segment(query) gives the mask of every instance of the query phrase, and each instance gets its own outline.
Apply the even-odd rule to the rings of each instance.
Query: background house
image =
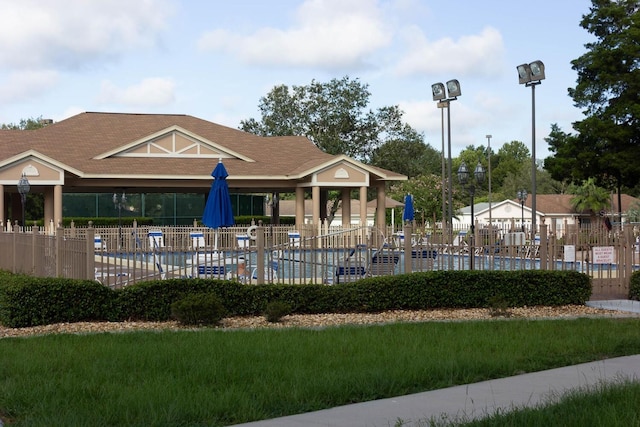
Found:
[[[490,213],[488,203],[479,203],[474,205],[474,212],[475,220],[480,224],[489,224],[489,217],[494,225],[505,230],[521,230],[523,222],[522,218],[524,212],[524,223],[525,229],[530,229],[532,216],[531,203],[532,196],[528,195],[523,207],[517,199],[509,199],[492,203]],[[575,196],[568,194],[538,194],[536,198],[536,224],[545,224],[551,227],[555,225],[557,231],[563,231],[566,226],[592,221],[594,217],[592,212],[578,212],[571,206],[571,199]],[[452,219],[455,228],[463,228],[471,226],[471,207],[467,206],[457,211],[457,218]],[[612,197],[611,207],[602,213],[597,213],[600,218],[607,216],[613,224],[619,222],[618,213],[617,197]],[[624,194],[621,197],[622,222],[625,222],[626,212],[636,204],[640,203],[640,199]]]

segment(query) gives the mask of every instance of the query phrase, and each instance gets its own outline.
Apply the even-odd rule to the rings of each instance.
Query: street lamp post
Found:
[[[525,232],[524,217],[524,204],[528,196],[527,191],[523,189],[524,190],[518,190],[517,193],[517,198],[518,200],[521,204],[521,228],[523,233]]]
[[[113,202],[115,207],[118,211],[118,249],[121,249],[123,243],[122,232],[122,221],[121,212],[123,207],[125,207],[126,201],[126,195],[123,190],[120,200],[115,192],[113,195]]]
[[[446,222],[449,235],[449,242],[452,242],[452,219],[453,215],[452,206],[452,168],[451,145],[451,132],[450,109],[450,102],[456,100],[461,94],[461,88],[458,80],[453,79],[446,82],[446,86],[442,83],[437,83],[432,85],[432,92],[433,100],[438,102],[437,103],[438,108],[447,108],[447,123],[448,157],[447,161],[448,165],[448,181],[447,185],[448,197],[448,205]]]
[[[29,193],[30,189],[30,184],[24,173],[23,173],[20,178],[17,185],[18,191],[20,195],[21,199],[22,213],[22,223],[23,231],[26,231],[25,224],[25,211],[27,194]]]
[[[470,238],[470,269],[474,270],[475,250],[475,218],[474,205],[475,185],[484,182],[485,172],[479,161],[474,171],[475,181],[469,179],[469,172],[464,161],[463,160],[458,170],[458,178],[460,183],[464,186],[468,184],[468,190],[470,194],[471,204],[471,215]]]
[[[492,198],[491,175],[491,151],[490,144],[492,135],[488,134],[486,135],[487,141],[487,149],[488,171],[488,192],[489,214],[489,243],[492,248],[493,245],[493,236],[492,213]],[[493,253],[493,251],[490,252]]]
[[[519,84],[523,84],[527,87],[531,87],[532,91],[532,200],[531,204],[532,214],[532,239],[534,239],[537,231],[536,220],[536,173],[537,169],[536,164],[536,153],[535,149],[536,143],[535,120],[535,86],[541,84],[541,80],[545,80],[545,68],[542,61],[538,60],[531,63],[518,65],[517,69],[519,77]]]

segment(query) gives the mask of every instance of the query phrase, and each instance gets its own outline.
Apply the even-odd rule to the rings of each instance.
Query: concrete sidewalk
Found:
[[[341,427],[387,427],[396,425],[409,426],[424,426],[431,420],[452,420],[462,417],[466,419],[479,418],[499,411],[503,412],[512,410],[519,407],[530,406],[546,402],[552,397],[573,389],[598,385],[605,381],[619,381],[624,378],[640,381],[640,355],[635,355],[610,359],[487,381],[398,397],[366,402],[301,414],[237,425],[248,427],[302,427],[306,426]],[[586,305],[632,313],[640,313],[640,301],[616,300],[614,301],[591,301]]]

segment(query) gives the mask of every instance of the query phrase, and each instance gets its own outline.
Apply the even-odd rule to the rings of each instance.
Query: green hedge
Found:
[[[633,300],[640,300],[640,271],[633,272],[630,278],[630,285],[629,298]]]
[[[0,281],[0,324],[11,327],[22,327],[55,323],[103,320],[111,317],[116,302],[110,289],[94,281],[57,278],[36,278],[29,276],[17,275],[8,280],[4,275]]]
[[[307,314],[318,313],[375,312],[396,309],[467,308],[488,308],[497,296],[511,307],[548,305],[584,304],[591,296],[591,281],[588,275],[571,271],[528,271],[435,271],[364,279],[357,282],[332,286],[322,285],[245,285],[231,281],[194,279],[177,279],[148,281],[117,290],[110,289],[96,282],[67,279],[41,278],[20,275],[0,274],[0,324],[11,327],[20,327],[55,323],[94,320],[122,321],[128,320],[164,321],[171,318],[171,305],[186,296],[198,293],[212,293],[218,296],[231,316],[263,314],[269,302],[280,301],[289,305],[293,313]],[[640,276],[635,276],[635,283],[640,281]]]

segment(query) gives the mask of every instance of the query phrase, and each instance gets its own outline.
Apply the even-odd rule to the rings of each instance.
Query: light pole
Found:
[[[476,184],[481,184],[484,180],[485,172],[480,162],[479,161],[474,171],[475,181],[469,179],[469,172],[464,161],[463,160],[458,170],[458,178],[460,183],[464,186],[468,184],[468,190],[470,194],[471,204],[471,216],[470,239],[470,269],[474,270],[475,250],[475,224],[474,199]]]
[[[525,232],[524,217],[524,204],[527,199],[528,195],[526,190],[522,189],[517,191],[517,198],[518,200],[521,204],[521,228],[523,233]]]
[[[517,67],[519,78],[519,83],[532,88],[532,201],[531,205],[532,213],[532,241],[537,231],[536,220],[536,173],[537,169],[536,164],[536,154],[535,147],[536,143],[535,120],[535,86],[541,84],[541,80],[545,80],[545,68],[542,61],[538,60],[528,64],[522,64]]]
[[[493,244],[493,237],[492,214],[492,198],[491,175],[491,151],[490,144],[492,135],[488,134],[486,135],[487,141],[487,149],[488,171],[488,192],[489,214],[489,244],[492,248]]]
[[[115,207],[118,211],[118,249],[121,249],[123,241],[122,238],[122,227],[121,212],[126,203],[126,196],[124,190],[119,200],[116,193],[113,194],[113,202]]]
[[[17,185],[18,191],[21,197],[22,213],[22,223],[23,231],[26,231],[25,222],[25,217],[26,197],[30,190],[30,183],[23,172],[19,180]]]
[[[447,118],[448,162],[448,181],[447,185],[448,197],[448,206],[446,222],[449,234],[449,244],[452,240],[452,218],[453,214],[452,207],[452,169],[451,146],[451,132],[450,109],[450,102],[456,100],[461,94],[461,90],[459,82],[456,79],[447,81],[445,93],[445,85],[442,83],[437,83],[432,85],[432,92],[433,100],[438,102],[437,104],[438,108],[447,108]]]

